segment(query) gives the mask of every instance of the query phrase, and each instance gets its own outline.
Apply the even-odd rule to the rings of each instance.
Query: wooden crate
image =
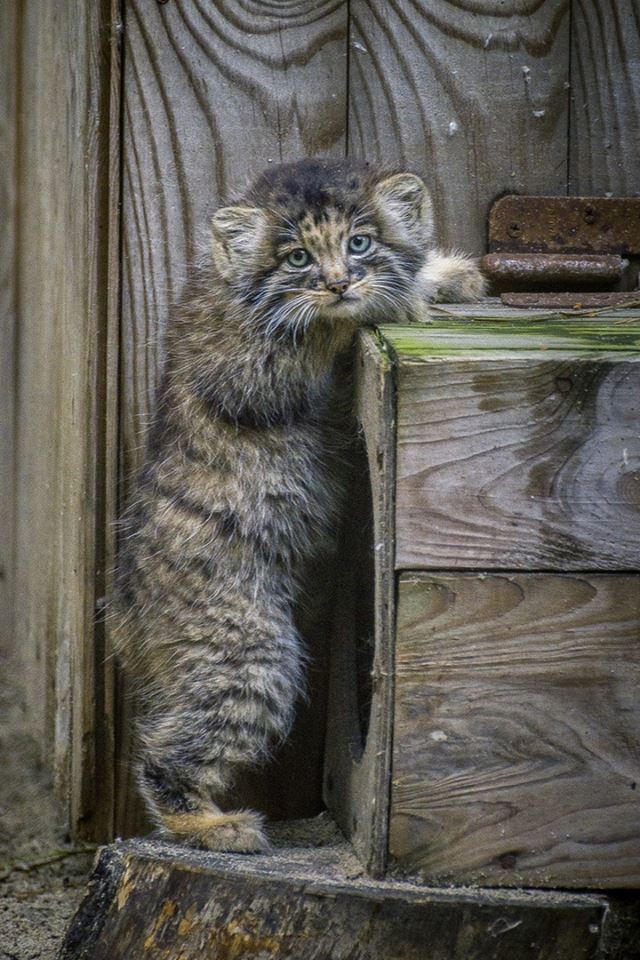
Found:
[[[640,316],[629,311],[604,317],[543,320],[528,312],[523,320],[491,305],[450,315],[424,328],[384,328],[382,343],[371,334],[363,338],[359,369],[359,405],[371,478],[375,569],[374,626],[369,637],[343,613],[338,616],[334,647],[325,792],[327,803],[371,871],[411,872],[430,880],[549,887],[632,887],[640,884],[640,712],[637,705],[640,663]],[[353,683],[368,652],[371,685]],[[351,586],[341,602],[349,608]]]

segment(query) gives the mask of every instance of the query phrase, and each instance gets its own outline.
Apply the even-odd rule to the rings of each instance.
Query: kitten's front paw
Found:
[[[461,254],[448,255],[435,253],[430,256],[421,272],[420,281],[428,299],[434,302],[467,302],[479,300],[486,294],[487,282],[476,260]]]
[[[487,292],[487,282],[476,261],[464,259],[460,264],[460,269],[458,274],[445,292],[449,294],[450,302],[468,302],[480,300]]]
[[[174,836],[209,850],[221,852],[260,853],[269,851],[269,843],[264,831],[264,818],[260,814],[253,811],[240,811],[228,813],[216,813],[206,810],[190,813],[166,815],[162,817],[163,826]]]

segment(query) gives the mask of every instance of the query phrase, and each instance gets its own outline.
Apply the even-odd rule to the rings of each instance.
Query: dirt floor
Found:
[[[67,924],[83,896],[85,881],[94,859],[94,851],[73,848],[56,829],[50,785],[39,761],[37,745],[27,731],[22,693],[9,679],[19,674],[14,665],[0,658],[0,960],[53,960]]]

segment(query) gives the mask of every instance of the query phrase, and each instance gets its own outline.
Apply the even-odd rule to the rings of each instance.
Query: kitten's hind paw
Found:
[[[203,810],[187,813],[163,814],[162,819],[162,826],[175,837],[209,850],[223,852],[257,853],[269,851],[269,844],[264,831],[264,818],[258,813],[249,810],[225,813],[203,808]]]

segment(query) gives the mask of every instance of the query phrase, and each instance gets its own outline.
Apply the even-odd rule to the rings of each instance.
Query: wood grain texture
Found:
[[[16,249],[17,213],[17,78],[18,14],[15,3],[2,3],[0,9],[0,366],[0,650],[7,654],[18,654],[14,641],[13,619],[15,502],[14,497],[15,465],[15,396],[16,286],[17,272]]]
[[[424,877],[488,884],[563,887],[635,887],[640,881],[640,723],[636,707],[640,670],[640,579],[631,576],[506,574],[500,575],[404,574],[399,585],[393,773],[390,837],[391,855],[403,869],[419,872]]]
[[[344,526],[342,550],[338,564],[342,589],[338,593],[331,640],[331,668],[325,768],[324,801],[370,872],[379,877],[386,865],[391,734],[393,641],[395,595],[393,510],[395,457],[394,414],[394,387],[391,363],[374,334],[366,332],[360,336],[356,366],[356,407],[362,442],[359,464]]]
[[[121,384],[121,469],[124,495],[142,460],[146,428],[153,405],[158,372],[162,361],[161,340],[169,305],[180,291],[187,265],[206,238],[208,218],[214,210],[268,164],[309,155],[343,155],[345,150],[347,4],[341,0],[294,0],[278,5],[262,0],[160,4],[146,0],[126,0],[125,13],[123,128],[123,214]],[[309,812],[311,786],[318,806],[320,802],[322,719],[313,712],[322,704],[323,671],[326,643],[326,619],[320,618],[317,640],[309,636],[319,697],[311,713],[304,710],[299,745],[285,748],[292,757],[306,754],[319,769],[305,780],[304,789],[287,793],[300,815]],[[124,706],[119,720],[117,772],[119,779],[118,832],[127,836],[143,825],[130,774],[131,718]],[[285,757],[267,785],[265,776],[246,782],[247,798],[254,801],[262,789],[261,807],[292,813],[277,785],[281,778],[288,783]]]
[[[123,245],[123,469],[126,477],[139,466],[144,429],[153,400],[160,357],[160,340],[169,304],[179,293],[187,266],[201,241],[206,243],[207,219],[219,205],[270,163],[312,155],[344,154],[347,9],[341,0],[291,0],[281,10],[262,0],[158,4],[141,0],[130,0],[125,4]]]
[[[342,847],[277,849],[269,856],[208,855],[162,844],[137,841],[104,849],[89,887],[90,891],[66,938],[59,960],[174,960],[216,960],[253,957],[286,960],[428,960],[590,960],[613,918],[606,900],[600,896],[516,891],[429,890],[415,884],[380,882],[357,876],[359,867]],[[627,955],[615,953],[610,960],[620,960]]]
[[[478,254],[485,251],[486,219],[489,203],[502,192],[561,194],[566,192],[569,55],[569,3],[565,0],[514,0],[507,4],[491,1],[431,3],[426,0],[393,0],[385,4],[351,0],[349,151],[372,161],[410,167],[425,176],[433,192],[440,241]]]
[[[569,352],[571,336],[558,351],[538,325],[531,345],[510,350],[496,323],[494,347],[488,334],[480,348],[472,343],[479,329],[461,321],[433,325],[412,337],[405,348],[401,330],[395,342],[398,359],[398,452],[396,514],[396,568],[458,568],[553,570],[636,570],[640,565],[640,442],[636,425],[640,400],[640,361],[628,346],[619,353],[583,348]]]
[[[569,192],[578,195],[613,193],[622,196],[640,194],[640,165],[638,161],[638,145],[640,141],[640,7],[637,0],[572,0],[572,25]]]
[[[20,173],[21,177],[21,218],[19,236],[19,311],[17,488],[20,494],[17,516],[17,579],[21,585],[16,620],[16,642],[26,657],[29,711],[42,741],[45,761],[51,763],[64,825],[75,833],[106,835],[98,824],[104,779],[95,748],[104,725],[100,646],[94,643],[95,570],[102,565],[96,529],[104,525],[101,465],[103,461],[106,280],[108,105],[108,6],[106,2],[74,8],[60,0],[46,5],[25,0],[22,9]]]

